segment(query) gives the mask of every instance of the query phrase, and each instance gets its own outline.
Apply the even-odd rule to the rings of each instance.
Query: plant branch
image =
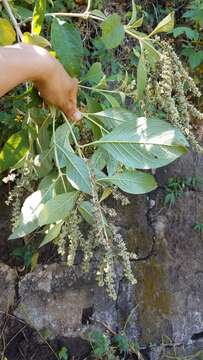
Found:
[[[58,155],[56,147],[56,140],[55,133],[56,117],[56,113],[55,109],[51,109],[52,114],[53,118],[53,138],[54,148],[54,152],[55,156],[56,164],[60,178],[61,178],[65,192],[67,192],[66,184],[65,184],[62,173],[60,167],[59,162]]]
[[[88,0],[87,8],[85,12],[89,13],[88,12],[90,11],[92,3],[92,0]]]
[[[95,92],[100,93],[104,92],[103,93],[115,94],[119,95],[120,91],[114,90],[100,89],[92,87],[90,87],[82,85],[79,84],[79,87],[85,89]]]
[[[86,10],[85,12],[81,13],[69,13],[59,12],[47,13],[46,12],[45,17],[54,17],[59,16],[64,17],[81,18],[85,20],[88,20],[89,18],[100,21],[104,21],[104,19],[103,18],[92,14],[88,11]],[[28,18],[20,22],[19,25],[25,24],[26,23],[32,20],[32,17],[28,17]]]
[[[17,22],[15,17],[9,4],[7,0],[2,0],[2,2],[11,20],[11,22],[12,22],[17,34],[18,42],[22,41],[23,35],[20,28],[19,24]]]
[[[107,133],[108,133],[110,132],[101,125],[94,120],[86,114],[83,114],[83,116],[98,127],[99,127],[101,131],[103,131]]]

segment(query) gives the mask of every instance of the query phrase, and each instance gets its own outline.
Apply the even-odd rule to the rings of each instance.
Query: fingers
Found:
[[[77,121],[76,122],[81,120],[82,119],[82,115],[80,111],[75,107],[71,109],[69,107],[65,106],[66,107],[62,109],[68,118],[73,121]]]
[[[69,89],[68,98],[66,103],[64,107],[64,111],[65,113],[71,120],[76,121],[80,121],[82,117],[82,116],[81,112],[77,109],[77,101],[78,85],[78,81],[76,78],[72,78],[74,79],[71,79],[71,88]]]

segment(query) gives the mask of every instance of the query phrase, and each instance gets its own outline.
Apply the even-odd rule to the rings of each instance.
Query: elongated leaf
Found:
[[[105,97],[107,101],[111,104],[111,106],[115,108],[115,107],[119,107],[120,105],[117,99],[111,94],[104,92],[101,91],[100,94]]]
[[[119,107],[120,108],[115,108],[107,109],[103,111],[92,114],[89,115],[92,116],[92,115],[102,121],[102,122],[107,128],[111,129],[116,127],[123,123],[124,123],[128,121],[134,121],[134,114],[130,111],[126,109]]]
[[[151,40],[150,39],[141,40],[140,41],[142,44],[142,46],[145,51],[145,56],[152,68],[153,68],[156,63],[160,58],[160,54],[155,48],[151,42]]]
[[[187,152],[186,148],[188,145],[187,141],[182,133],[178,130],[174,128],[167,122],[157,119],[152,119],[148,120],[143,117],[139,118],[134,118],[134,122],[126,122],[115,129],[109,134],[97,141],[95,141],[95,145],[99,145],[107,151],[118,161],[129,167],[133,168],[144,169],[157,168],[168,164]]]
[[[118,173],[112,176],[107,177],[103,179],[98,179],[97,182],[101,183],[103,182],[109,184],[113,184],[117,186],[122,190],[128,193],[135,194],[143,194],[149,192],[153,190],[157,187],[157,184],[153,176],[147,173],[142,172],[138,171],[125,171],[122,173]]]
[[[23,42],[27,44],[37,45],[38,46],[43,47],[41,48],[51,47],[51,45],[49,41],[45,38],[39,35],[33,34],[28,33],[30,32],[27,32],[23,33]]]
[[[119,164],[119,162],[114,159],[110,154],[106,152],[107,166],[107,171],[109,176],[111,176],[117,171]]]
[[[91,83],[97,84],[103,78],[104,74],[102,70],[101,63],[97,62],[98,63],[94,63],[88,71],[82,78],[81,80],[82,82],[87,81]]]
[[[102,149],[100,148],[96,149],[96,150],[91,158],[90,162],[90,166],[94,169],[96,168],[100,170],[103,170],[106,165],[106,152]]]
[[[32,33],[38,35],[40,34],[42,27],[45,16],[46,8],[46,0],[37,0],[35,4],[34,13],[33,11],[32,28]]]
[[[105,21],[103,22],[102,27],[102,39],[107,49],[111,49],[115,48],[121,44],[124,38],[125,32],[124,27],[121,23],[121,19],[119,15],[115,14],[112,15],[107,17]]]
[[[112,193],[113,189],[110,187],[106,188],[105,188],[101,197],[99,201],[101,202],[108,198]],[[101,179],[98,179],[98,183],[100,180]]]
[[[138,65],[137,72],[137,87],[138,99],[140,100],[143,96],[146,85],[147,79],[147,70],[144,55],[144,53],[141,53]]]
[[[18,227],[17,227],[9,238],[9,240],[15,239],[18,238],[25,236],[33,231],[39,227],[39,220],[38,222],[40,212],[42,209],[46,200],[46,194],[48,191],[46,192],[38,190],[30,195],[25,201],[21,210],[21,213]]]
[[[66,175],[68,180],[75,189],[83,191],[89,194],[91,194],[92,193],[91,188],[91,181],[89,171],[87,166],[85,163],[85,161],[80,158],[71,151],[71,147],[62,144],[65,142],[60,140],[63,139],[63,136],[58,138],[60,141],[55,140],[55,144],[57,148],[57,154],[59,150],[60,152],[60,160],[59,164],[65,166],[66,164]]]
[[[46,176],[52,170],[53,166],[52,160],[53,158],[53,151],[47,150],[46,150],[41,153],[37,155],[34,159],[34,164],[36,172],[39,178]]]
[[[60,233],[62,225],[62,222],[58,223],[60,224],[51,225],[49,230],[47,232],[44,238],[39,247],[41,247],[49,243],[55,239]]]
[[[16,34],[14,29],[10,22],[6,19],[2,18],[0,18],[0,45],[4,46],[5,45],[10,45],[14,43],[16,39]]]
[[[173,30],[174,26],[174,12],[172,12],[162,20],[152,32],[149,36],[152,36],[158,33],[163,32],[169,32]]]
[[[142,17],[138,19],[131,23],[133,24],[127,26],[129,27],[127,28],[131,29],[135,29],[141,26],[142,26],[144,18],[144,14]]]
[[[92,11],[91,10],[91,14],[99,17],[103,19],[105,19],[106,16],[105,15],[103,12],[97,9],[96,9]]]
[[[78,196],[78,192],[74,191],[75,192],[65,193],[61,194],[50,200],[45,204],[40,212],[38,217],[39,221],[39,226],[42,226],[48,224],[54,223],[62,219],[65,219],[69,214],[72,210],[76,202]]]
[[[16,164],[24,157],[28,150],[28,141],[27,132],[23,130],[13,134],[7,141],[0,153],[0,172],[2,172],[9,168],[14,166]]]
[[[67,162],[66,159],[66,151],[72,151],[69,140],[70,131],[67,124],[65,122],[64,124],[58,127],[55,133],[55,141],[56,151],[55,158],[56,164],[59,163],[59,165],[61,168],[65,167]],[[54,138],[51,140],[54,141]]]
[[[91,225],[93,224],[95,220],[94,217],[94,208],[93,204],[89,201],[83,201],[80,205],[79,210],[81,214],[86,221],[87,222]]]
[[[79,210],[81,214],[88,224],[93,225],[95,222],[95,209],[93,204],[89,201],[83,201],[80,205]],[[105,217],[103,214],[103,220],[106,226],[107,228],[108,226],[108,225]],[[110,230],[108,229],[107,229],[108,231]]]
[[[46,202],[57,195],[58,195],[64,192],[64,190],[66,189],[67,192],[71,192],[75,190],[73,188],[67,180],[65,174],[62,178],[61,176],[59,177],[57,172],[56,171],[52,171],[51,173],[43,178],[39,184],[38,190],[42,190],[45,195],[45,199],[44,202]],[[64,183],[65,185],[65,189],[64,188]]]
[[[73,26],[75,25],[56,19],[54,19],[52,23],[51,32],[51,41],[52,45],[58,56],[65,68],[71,76],[79,76],[80,72],[81,62],[83,54],[83,47],[79,31]]]
[[[18,227],[17,227],[9,238],[10,240],[22,237],[27,235],[41,226],[59,221],[68,215],[68,208],[72,209],[72,205],[74,201],[77,197],[77,192],[63,193],[59,195],[56,195],[57,192],[58,178],[53,183],[51,180],[51,174],[41,181],[40,185],[41,189],[36,191],[28,197],[25,201],[21,210],[21,214]],[[64,204],[66,199],[71,202],[68,204]],[[57,210],[57,206],[60,206],[61,203],[61,211]],[[57,214],[53,214],[56,208]],[[51,210],[51,205],[53,207]]]
[[[73,153],[69,151],[66,151],[66,164],[67,162],[66,171],[66,175],[69,181],[74,188],[82,191],[89,194],[92,194],[91,180],[89,171],[87,166],[84,160],[83,160]]]
[[[130,22],[128,23],[128,27],[130,27],[137,19],[137,8],[136,4],[134,0],[132,0],[132,14]]]

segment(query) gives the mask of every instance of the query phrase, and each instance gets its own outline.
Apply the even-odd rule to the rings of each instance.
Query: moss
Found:
[[[156,340],[159,335],[159,329],[164,327],[168,325],[168,320],[173,313],[172,300],[171,294],[167,288],[167,281],[165,273],[163,264],[158,263],[157,259],[154,257],[152,257],[150,263],[141,263],[138,267],[140,279],[138,279],[138,287],[136,291],[137,295],[137,300],[140,305],[142,311],[140,317],[141,328],[146,330],[143,336],[143,340],[148,342]]]

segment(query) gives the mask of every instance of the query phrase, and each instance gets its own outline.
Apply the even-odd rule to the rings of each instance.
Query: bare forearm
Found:
[[[39,92],[40,96],[42,96],[45,101],[58,107],[71,119],[76,121],[81,119],[81,115],[77,108],[77,98],[78,82],[76,79],[72,79],[66,72],[62,65],[44,49],[37,46],[22,44],[23,43],[11,46],[0,47],[0,97],[18,85],[29,80],[33,81]]]
[[[36,47],[23,44],[18,44],[12,46],[0,47],[0,97],[18,85],[28,80],[36,81],[44,77],[47,70],[47,59],[49,56],[46,50]],[[51,58],[49,61],[51,62]]]

